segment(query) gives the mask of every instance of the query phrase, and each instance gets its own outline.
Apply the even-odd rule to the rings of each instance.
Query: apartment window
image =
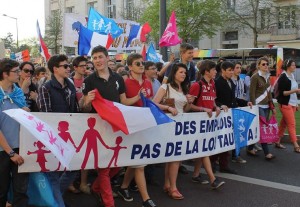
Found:
[[[229,41],[238,40],[238,31],[233,31],[231,32],[225,32],[224,35],[224,41]]]
[[[296,28],[296,11],[294,7],[280,7],[282,8],[278,8],[278,28],[281,29],[287,29]]]
[[[74,13],[74,7],[68,7],[66,8],[65,9],[65,13]]]
[[[133,16],[134,0],[125,0],[125,6],[127,14],[127,16]]]
[[[87,14],[89,14],[90,7],[91,8],[95,8],[95,6],[97,2],[90,2],[88,3],[87,4]]]
[[[116,18],[116,1],[114,0],[107,0],[107,17],[112,18]]]

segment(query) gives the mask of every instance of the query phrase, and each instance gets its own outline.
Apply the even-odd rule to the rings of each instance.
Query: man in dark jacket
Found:
[[[245,106],[249,105],[249,106],[253,105],[249,102],[248,104],[246,100],[236,98],[235,93],[235,85],[233,81],[231,79],[233,75],[233,71],[234,67],[233,63],[226,61],[224,61],[221,65],[221,76],[215,81],[216,91],[216,96],[217,96],[216,100],[216,104],[220,107],[225,111],[227,111],[229,107],[230,108],[235,108],[241,106]],[[219,157],[219,160],[220,172],[236,174],[236,172],[228,167],[228,157],[229,153],[228,152],[225,152],[218,154],[211,157],[211,160],[213,164]],[[242,159],[240,156],[236,157],[235,155],[235,151],[233,151],[232,161],[235,162],[242,163],[246,163],[246,160]]]
[[[70,66],[67,61],[68,57],[65,55],[54,55],[49,59],[48,63],[48,67],[52,74],[51,79],[45,83],[39,88],[38,97],[38,105],[41,112],[71,113],[77,113],[79,110],[78,105],[76,99],[76,90],[74,84],[68,79],[70,72]],[[59,206],[65,206],[63,200],[62,195],[68,187],[74,180],[78,172],[70,171],[66,171],[60,176],[60,172],[48,172],[46,173],[51,184],[53,191],[55,199]]]

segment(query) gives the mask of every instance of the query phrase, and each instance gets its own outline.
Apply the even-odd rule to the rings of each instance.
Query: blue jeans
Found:
[[[5,207],[6,205],[9,188],[11,182],[12,180],[13,194],[13,201],[12,203],[14,207],[27,207],[28,203],[27,189],[28,183],[28,173],[18,173],[18,165],[14,164],[10,159],[6,152],[2,151],[0,153],[0,207]],[[15,150],[18,154],[18,149],[14,149]]]

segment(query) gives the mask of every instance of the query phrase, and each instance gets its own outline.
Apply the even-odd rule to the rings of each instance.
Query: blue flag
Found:
[[[126,46],[127,47],[129,46],[132,41],[132,40],[136,38],[138,34],[140,29],[140,25],[132,25],[130,31],[128,38],[128,40]]]
[[[94,8],[91,7],[89,12],[87,28],[92,31],[107,35],[110,34],[114,39],[118,37],[123,33],[123,29],[120,28],[114,20],[101,15],[101,14],[97,12]]]
[[[152,42],[148,48],[148,50],[146,56],[146,60],[149,61],[155,62],[159,62],[160,60],[159,56],[158,56],[154,47],[153,43]]]
[[[236,150],[236,156],[238,156],[240,152],[240,148],[247,146],[247,142],[249,133],[249,129],[252,123],[252,122],[256,115],[243,110],[237,109],[232,109],[233,125]]]
[[[143,102],[143,107],[149,107],[157,123],[158,124],[162,124],[172,122],[174,122],[174,120],[173,120],[166,115],[155,103],[143,96],[145,95],[141,94],[140,94],[142,102]]]

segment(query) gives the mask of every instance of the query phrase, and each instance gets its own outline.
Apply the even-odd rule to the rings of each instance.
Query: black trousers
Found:
[[[10,158],[5,151],[0,151],[0,207],[5,207],[6,205],[7,199],[7,195],[9,190],[10,184],[12,181],[13,193],[13,201],[12,203],[14,207],[27,207],[28,199],[27,195],[28,177],[28,173],[18,173],[18,165],[14,164],[10,159]],[[14,149],[14,151],[18,152],[18,149]]]

